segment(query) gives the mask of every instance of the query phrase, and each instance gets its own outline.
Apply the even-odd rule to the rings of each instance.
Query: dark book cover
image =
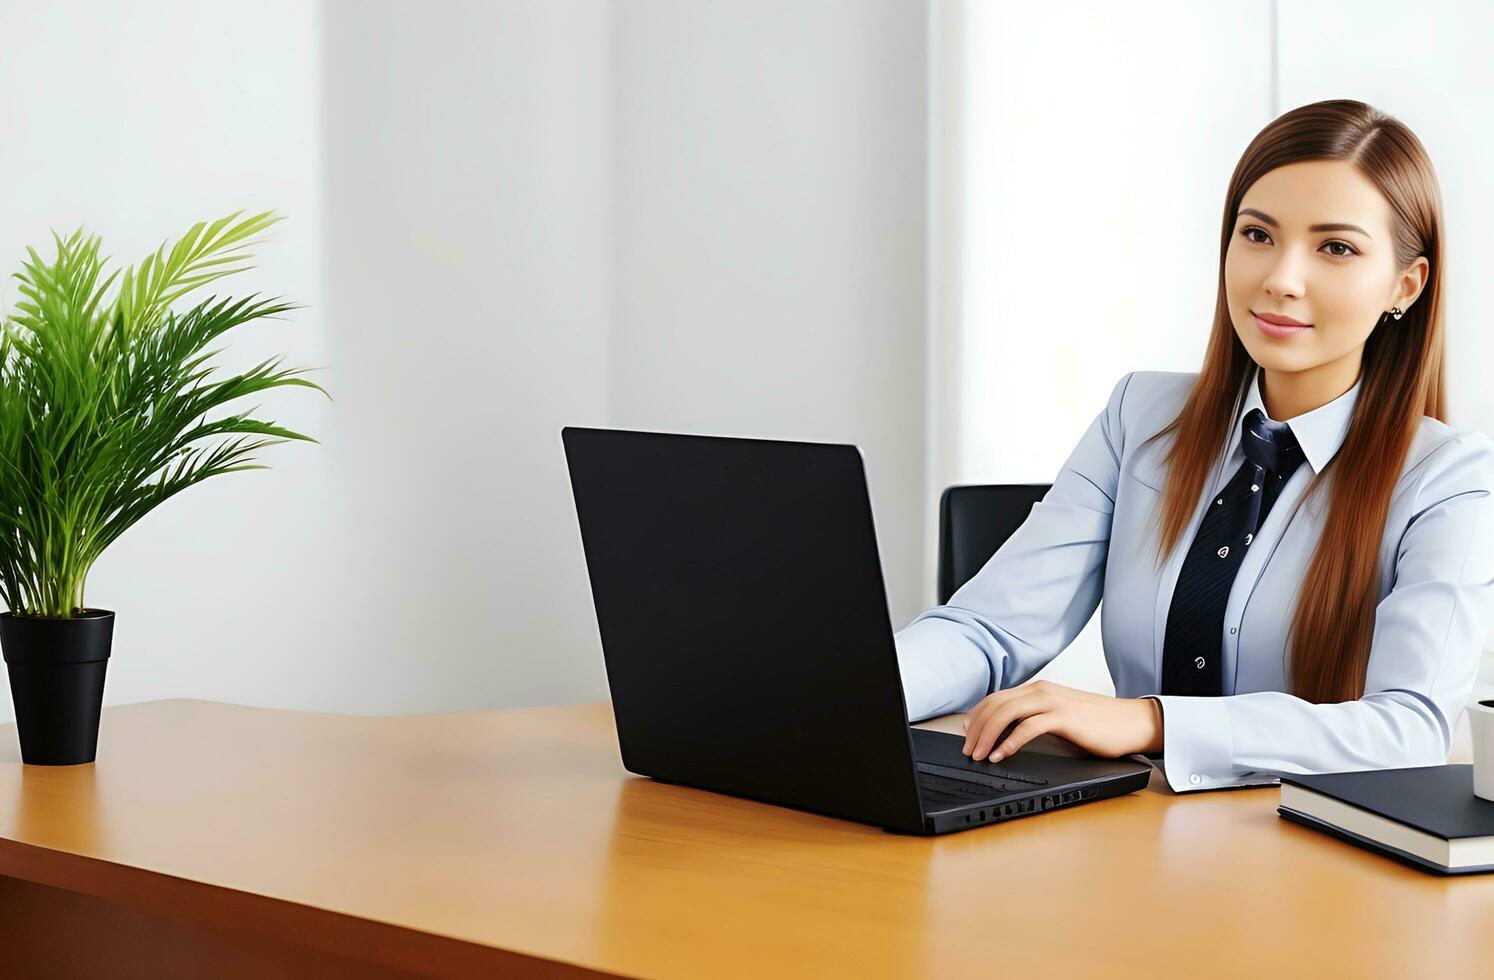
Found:
[[[1494,838],[1494,802],[1474,796],[1471,765],[1438,766],[1321,774],[1281,775],[1282,783],[1298,786],[1445,841]],[[1425,871],[1441,875],[1456,875],[1494,872],[1494,864],[1481,864],[1449,867],[1436,861],[1282,805],[1277,808],[1279,816]]]
[[[1494,802],[1473,795],[1472,765],[1443,765],[1425,767],[1317,774],[1282,774],[1281,780],[1337,799],[1445,840],[1475,837],[1494,836]]]

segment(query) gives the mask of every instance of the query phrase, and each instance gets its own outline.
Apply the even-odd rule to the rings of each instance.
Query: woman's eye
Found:
[[[1338,240],[1333,240],[1324,244],[1323,248],[1330,249],[1330,254],[1336,257],[1344,257],[1357,253],[1357,249],[1345,242]],[[1269,235],[1262,229],[1252,226],[1242,230],[1240,234],[1256,244],[1266,244],[1269,240]],[[1263,238],[1255,238],[1258,233]]]

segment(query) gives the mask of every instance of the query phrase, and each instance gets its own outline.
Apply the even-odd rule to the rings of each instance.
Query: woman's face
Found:
[[[1251,357],[1265,369],[1296,373],[1331,364],[1345,365],[1350,383],[1358,374],[1362,347],[1384,313],[1395,305],[1407,310],[1425,282],[1428,262],[1420,256],[1407,271],[1395,267],[1391,207],[1372,182],[1344,161],[1305,161],[1282,166],[1261,176],[1244,194],[1226,253],[1224,278],[1228,306],[1234,328]],[[1274,333],[1256,317],[1259,313],[1294,319],[1309,328]],[[1394,329],[1395,320],[1387,320],[1384,329]]]

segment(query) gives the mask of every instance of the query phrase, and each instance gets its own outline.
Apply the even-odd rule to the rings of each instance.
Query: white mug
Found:
[[[1485,699],[1473,703],[1468,707],[1473,754],[1474,793],[1477,797],[1494,802],[1494,699]]]

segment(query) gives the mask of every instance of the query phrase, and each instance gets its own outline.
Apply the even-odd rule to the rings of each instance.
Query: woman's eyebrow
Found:
[[[1309,227],[1309,232],[1353,231],[1372,239],[1371,235],[1356,225],[1345,223],[1319,223]],[[1274,228],[1279,226],[1276,220],[1263,212],[1252,208],[1241,208],[1237,216],[1252,215]]]

